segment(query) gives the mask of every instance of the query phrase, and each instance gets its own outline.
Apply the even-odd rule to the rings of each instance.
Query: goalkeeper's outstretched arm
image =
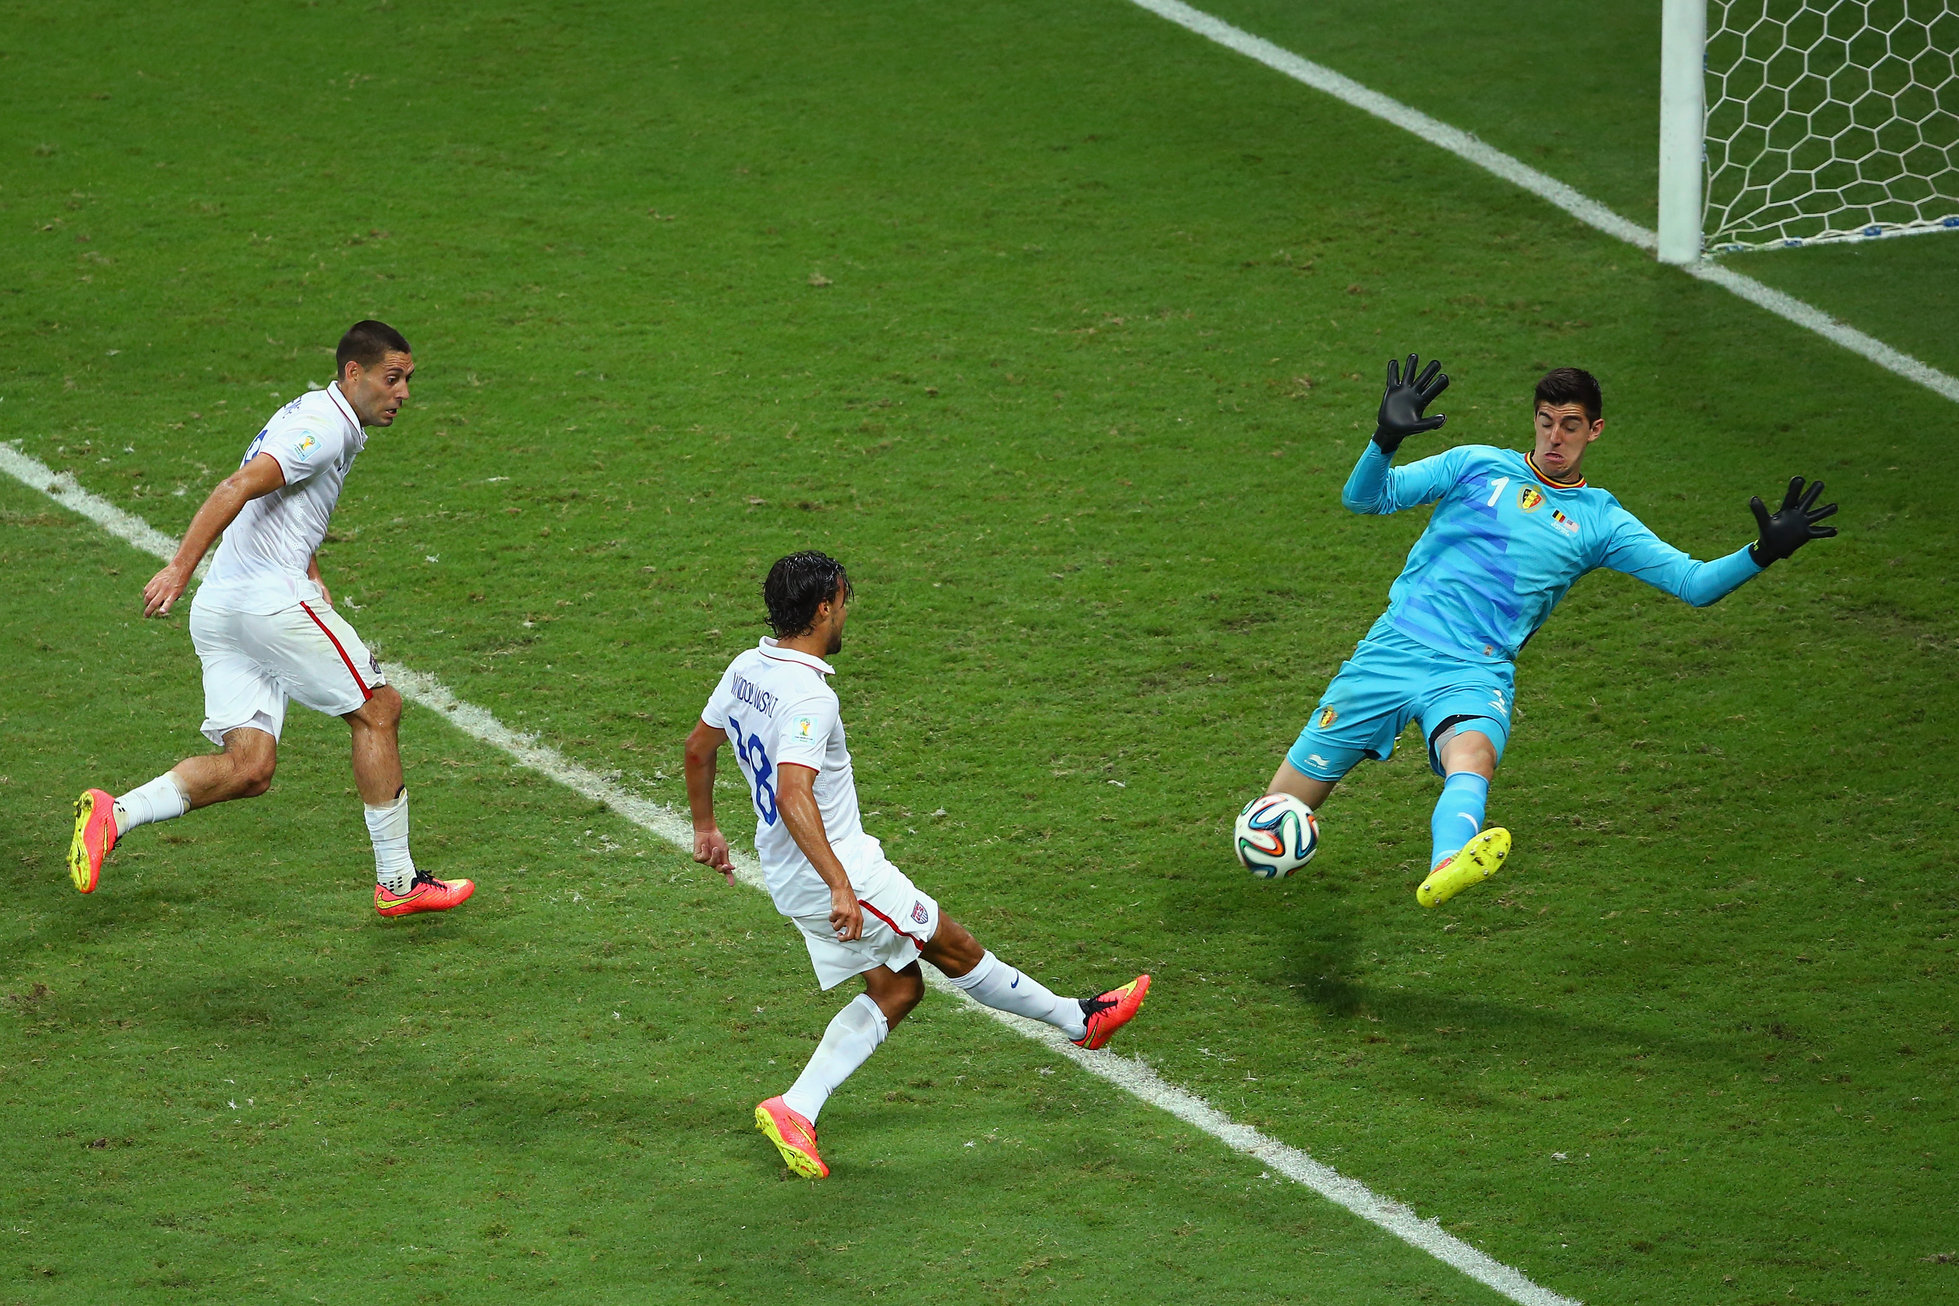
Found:
[[[1410,498],[1404,491],[1415,488],[1390,484],[1391,459],[1404,438],[1438,429],[1447,421],[1444,413],[1424,417],[1423,410],[1451,384],[1439,360],[1431,360],[1426,370],[1421,370],[1419,355],[1409,354],[1404,367],[1395,358],[1388,361],[1386,384],[1377,415],[1377,425],[1370,442],[1342,490],[1342,505],[1356,513],[1385,514],[1412,503],[1430,501],[1442,491]]]
[[[1818,524],[1838,510],[1834,503],[1818,508],[1814,506],[1824,487],[1821,482],[1812,483],[1804,494],[1804,477],[1791,479],[1781,509],[1770,515],[1759,496],[1749,503],[1759,525],[1757,541],[1711,562],[1699,562],[1665,542],[1628,514],[1608,549],[1603,565],[1634,576],[1699,608],[1714,603],[1759,574],[1774,561],[1788,557],[1809,540],[1834,536],[1837,528]]]

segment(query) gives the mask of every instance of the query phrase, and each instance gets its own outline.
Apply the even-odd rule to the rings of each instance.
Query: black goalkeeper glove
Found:
[[[1796,476],[1790,480],[1781,508],[1771,516],[1759,495],[1750,499],[1750,506],[1758,523],[1759,539],[1749,550],[1751,559],[1761,568],[1789,556],[1811,539],[1833,537],[1838,533],[1836,527],[1816,524],[1838,512],[1838,504],[1832,503],[1817,509],[1814,505],[1825,487],[1821,481],[1810,483],[1806,494],[1804,477]]]
[[[1407,357],[1405,374],[1393,358],[1388,362],[1385,391],[1379,409],[1373,440],[1390,456],[1407,436],[1433,431],[1445,425],[1446,415],[1423,417],[1423,409],[1447,389],[1450,383],[1448,376],[1442,373],[1440,362],[1432,360],[1418,378],[1419,356],[1412,354]]]

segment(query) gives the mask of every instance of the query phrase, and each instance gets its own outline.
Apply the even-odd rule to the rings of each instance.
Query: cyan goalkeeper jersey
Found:
[[[1761,572],[1745,548],[1712,562],[1699,562],[1660,539],[1605,491],[1584,484],[1564,487],[1542,478],[1525,454],[1489,446],[1464,445],[1400,468],[1371,440],[1343,490],[1342,503],[1354,512],[1383,514],[1435,502],[1428,526],[1410,551],[1382,621],[1432,649],[1469,660],[1512,660],[1578,578],[1600,566],[1628,574],[1696,606],[1711,604]]]

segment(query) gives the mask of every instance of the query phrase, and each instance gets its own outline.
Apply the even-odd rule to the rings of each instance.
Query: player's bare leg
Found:
[[[1437,751],[1446,778],[1432,817],[1432,870],[1416,892],[1422,906],[1439,906],[1457,893],[1497,872],[1507,857],[1512,840],[1508,831],[1501,828],[1482,829],[1489,788],[1499,759],[1494,742],[1469,722],[1446,739]]]
[[[1291,765],[1289,761],[1282,760],[1267,788],[1266,794],[1288,794],[1301,800],[1316,813],[1335,787],[1336,782],[1323,780],[1305,774]]]
[[[943,915],[937,930],[921,951],[922,957],[944,973],[948,981],[985,1006],[1042,1021],[1061,1030],[1073,1043],[1090,1049],[1099,1048],[1140,1009],[1151,982],[1147,973],[1120,987],[1085,1000],[1058,996],[1034,979],[1002,963],[957,922]]]
[[[241,726],[226,733],[222,752],[185,759],[172,770],[118,798],[94,787],[83,792],[74,805],[76,820],[68,860],[71,877],[79,891],[89,893],[97,887],[104,858],[126,832],[143,825],[174,819],[192,809],[230,800],[260,796],[269,788],[276,765],[277,740],[268,732]]]
[[[225,733],[223,752],[188,758],[178,764],[170,774],[175,777],[190,811],[222,802],[261,796],[270,788],[277,762],[277,739],[269,732],[242,726]]]
[[[383,685],[375,688],[370,698],[358,709],[344,716],[352,732],[352,765],[357,789],[364,803],[373,806],[388,804],[404,787],[403,770],[399,754],[398,728],[403,706],[400,694],[391,686]]]
[[[864,973],[865,993],[877,1006],[885,1021],[887,1033],[918,1005],[924,995],[924,983],[920,967],[914,963],[896,971],[882,965]]]
[[[380,915],[393,916],[449,909],[468,899],[475,889],[472,880],[442,881],[416,869],[409,848],[409,806],[399,752],[398,729],[403,705],[399,692],[389,685],[377,686],[361,707],[343,717],[351,729],[353,771],[376,859],[375,906]]]

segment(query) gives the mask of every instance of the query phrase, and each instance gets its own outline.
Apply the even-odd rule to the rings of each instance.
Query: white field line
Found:
[[[1443,1230],[1436,1219],[1423,1220],[1409,1207],[1377,1193],[1294,1148],[1235,1121],[1196,1096],[1163,1080],[1142,1059],[1077,1048],[1052,1027],[982,1006],[932,972],[933,988],[996,1020],[1148,1104],[1166,1112],[1424,1251],[1522,1306],[1582,1306],[1575,1300],[1551,1291]],[[459,730],[510,755],[518,763],[615,812],[645,830],[691,853],[693,845],[691,821],[671,808],[638,795],[529,736],[509,728],[485,709],[462,700],[432,676],[390,663],[386,675],[405,698],[440,715]],[[0,471],[94,522],[136,548],[167,562],[178,543],[137,517],[84,490],[66,473],[59,474],[12,446],[0,442]],[[738,880],[752,888],[764,888],[758,867],[747,853],[734,856]]]
[[[1542,198],[1591,227],[1651,253],[1657,247],[1657,233],[1620,216],[1566,184],[1465,132],[1178,0],[1130,0],[1134,4],[1281,73],[1399,127]],[[1703,260],[1682,269],[1691,276],[1720,287],[1796,325],[1813,332],[1899,376],[1922,385],[1948,399],[1959,403],[1959,379],[1932,367],[1798,299],[1715,262]]]

